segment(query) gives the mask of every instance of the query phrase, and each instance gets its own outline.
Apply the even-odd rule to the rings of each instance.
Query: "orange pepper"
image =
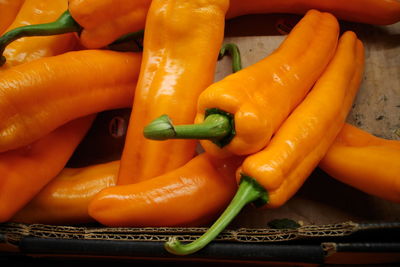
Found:
[[[4,55],[7,59],[7,65],[2,67],[3,70],[8,67],[17,65],[44,57],[58,55],[71,50],[75,48],[78,43],[78,40],[74,34],[70,33],[56,36],[40,37],[30,37],[20,39],[8,45],[4,52]],[[46,23],[52,21],[61,15],[63,11],[67,8],[68,0],[25,0],[19,12],[14,21],[7,30],[7,32],[14,29],[22,26],[42,23]]]
[[[231,0],[230,8],[227,14],[228,18],[251,14],[272,13],[284,13],[305,14],[308,10],[313,9],[331,13],[335,16],[340,19],[356,22],[380,25],[388,25],[400,21],[400,2],[396,0],[311,0],[254,0],[246,1],[240,0]]]
[[[22,4],[23,4],[24,0],[2,0],[4,1],[0,1],[0,8],[2,17],[0,21],[0,33],[3,33],[4,30],[8,28],[8,26],[12,23],[19,11]]]
[[[29,144],[69,121],[87,115],[109,109],[113,109],[131,106],[135,86],[138,77],[141,59],[141,53],[127,53],[102,50],[85,50],[70,52],[57,56],[40,59],[11,68],[2,72],[0,79],[0,152],[24,146]]]
[[[120,163],[119,161],[112,161],[107,163],[92,165],[87,167],[77,168],[65,168],[44,187],[25,207],[15,214],[16,215],[10,220],[16,222],[29,223],[54,224],[60,225],[65,224],[80,224],[92,222],[95,220],[88,215],[88,205],[91,199],[99,192],[103,189],[115,185],[117,178],[118,170]]]
[[[196,109],[195,104],[200,93],[213,82],[218,55],[223,40],[225,16],[229,1],[223,0],[202,1],[198,0],[191,1],[179,0],[154,0],[149,11],[146,24],[144,40],[143,60],[135,96],[124,148],[122,156],[118,184],[128,184],[142,181],[160,175],[183,165],[195,155],[196,142],[192,140],[175,140],[164,142],[156,142],[143,138],[143,127],[156,117],[166,113],[170,114],[173,119],[180,123],[189,123],[194,120]]]
[[[263,150],[246,158],[237,172],[237,178],[240,182],[237,193],[225,211],[221,216],[202,237],[189,244],[181,244],[176,238],[172,238],[164,245],[169,252],[179,255],[184,255],[196,252],[213,240],[230,222],[246,204],[253,203],[268,208],[276,208],[281,206],[294,195],[318,164],[334,141],[345,121],[361,82],[364,63],[364,50],[363,45],[353,32],[345,32],[340,39],[336,54],[305,100],[296,108],[282,125],[274,136],[270,144]]]
[[[104,189],[91,200],[88,210],[91,217],[103,224],[109,226],[155,227],[170,226],[199,226],[210,222],[228,204],[236,189],[235,172],[242,159],[236,157],[224,160],[214,160],[204,153],[197,156],[181,167],[159,176],[139,183],[127,185],[120,185]]]
[[[334,178],[344,183],[354,187],[366,193],[394,202],[400,202],[400,180],[398,179],[400,172],[400,141],[390,140],[377,137],[354,126],[346,124],[342,129],[338,136],[318,166]]]
[[[52,29],[43,31],[47,26],[40,31],[30,31],[30,36],[37,35],[46,35],[61,34],[67,32],[76,32],[81,33],[81,43],[88,48],[99,48],[108,45],[122,35],[128,34],[144,27],[148,9],[152,0],[139,0],[135,1],[123,0],[69,0],[69,9],[52,25]],[[248,1],[236,0],[232,0],[227,15],[228,18],[249,14],[262,13],[285,13],[304,14],[311,9],[316,9],[322,11],[329,12],[341,19],[364,23],[383,25],[397,23],[400,19],[400,4],[398,0],[353,0],[349,1],[343,0],[287,0],[283,1],[275,0],[254,0]]]
[[[50,133],[45,137],[25,147],[5,152],[0,154],[0,222],[8,221],[12,216],[24,206],[53,178],[54,178],[65,165],[72,154],[76,147],[83,138],[90,126],[94,116],[90,115],[65,125]]]
[[[133,1],[121,0],[69,0],[69,11],[74,20],[83,28],[80,37],[82,45],[89,48],[99,48],[109,44],[125,34],[143,29],[145,25],[146,16],[151,3],[151,0],[137,0]]]
[[[175,127],[171,123],[159,124],[165,117],[155,120],[145,131],[146,137],[158,140],[161,134],[163,139],[171,138],[199,138],[202,146],[206,152],[216,157],[225,157],[233,155],[246,155],[257,152],[267,145],[272,136],[294,108],[302,101],[315,82],[324,70],[335,52],[339,33],[339,26],[337,21],[332,15],[311,9],[295,27],[277,50],[262,60],[233,74],[226,77],[222,80],[213,84],[203,91],[198,99],[196,120],[194,125],[179,125]],[[221,127],[225,130],[220,136]],[[152,125],[158,126],[151,129]]]

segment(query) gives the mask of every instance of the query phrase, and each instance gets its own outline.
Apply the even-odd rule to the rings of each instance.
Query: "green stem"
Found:
[[[205,139],[210,140],[221,139],[225,137],[231,133],[232,129],[229,117],[225,115],[221,114],[210,114],[205,118],[204,122],[197,124],[180,125],[174,126],[171,120],[167,115],[163,115],[158,118],[154,120],[144,128],[144,136],[149,139],[157,140],[178,139]]]
[[[241,183],[236,194],[226,209],[215,223],[210,227],[208,231],[199,238],[191,243],[183,244],[175,237],[171,237],[164,245],[165,249],[171,253],[177,255],[186,255],[194,253],[202,249],[219,235],[237,215],[241,211],[243,207],[252,202],[256,201],[260,201],[260,204],[265,204],[268,200],[268,195],[264,188],[262,187],[251,177],[242,175]]]
[[[232,72],[234,73],[242,69],[242,67],[240,51],[237,45],[232,43],[226,43],[228,44],[224,44],[221,49],[219,55],[219,59],[221,59],[228,53],[231,55],[232,59]]]
[[[206,111],[204,122],[199,124],[181,125],[173,125],[172,121],[166,114],[154,120],[144,128],[144,136],[149,139],[156,140],[181,139],[193,139],[210,140],[218,146],[223,147],[228,144],[234,137],[236,133],[234,125],[234,116],[231,114],[216,108],[207,109]],[[220,51],[220,58],[225,56],[228,51],[232,56],[232,66],[233,72],[239,71],[242,67],[240,53],[238,48],[234,43],[229,43],[223,45]]]
[[[1,54],[0,63],[1,67],[6,61],[5,56],[4,58],[3,53],[7,45],[16,40],[23,37],[38,36],[44,36],[55,35],[73,32],[80,32],[82,28],[73,18],[67,9],[56,21],[49,23],[43,24],[29,25],[16,28],[4,34],[0,39],[0,56]]]

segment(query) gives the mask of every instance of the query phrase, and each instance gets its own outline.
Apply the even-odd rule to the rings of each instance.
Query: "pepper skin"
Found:
[[[101,50],[81,50],[67,53],[57,56],[40,59],[11,68],[1,73],[0,80],[0,152],[24,146],[29,144],[69,121],[90,114],[96,113],[104,110],[128,107],[132,105],[133,94],[139,72],[141,57],[141,53],[126,53]]]
[[[3,69],[23,63],[35,60],[39,58],[58,55],[74,49],[78,43],[78,40],[75,35],[70,33],[56,36],[38,37],[31,37],[19,39],[7,46],[4,52],[4,55],[7,59],[7,64],[0,69]],[[25,0],[17,16],[14,21],[6,31],[9,31],[18,27],[28,25],[46,23],[54,20],[60,16],[67,7],[67,0]]]
[[[389,25],[400,21],[400,2],[396,0],[314,0],[252,0],[248,1],[238,0],[231,0],[230,8],[227,14],[228,18],[251,14],[274,13],[284,13],[305,14],[308,10],[313,9],[331,13],[338,18],[349,21],[363,23],[379,25]]]
[[[24,0],[4,0],[0,2],[1,17],[0,24],[0,33],[3,33],[9,26],[13,21],[18,13],[22,4],[23,4]]]
[[[342,182],[360,190],[368,194],[374,195],[387,200],[398,203],[400,202],[400,180],[398,179],[400,172],[400,141],[390,140],[377,137],[354,126],[346,124],[342,129],[338,136],[318,166],[332,177]]]
[[[166,174],[135,184],[115,186],[104,189],[93,198],[89,205],[89,215],[102,224],[108,226],[153,227],[182,226],[199,226],[210,222],[229,202],[236,190],[235,171],[242,161],[237,156],[226,160],[214,160],[204,153],[191,160],[183,166]]]
[[[27,146],[0,154],[0,222],[6,222],[18,211],[24,206],[53,178],[62,170],[78,144],[83,138],[90,126],[95,116],[90,115],[65,125],[50,133],[43,138]]]
[[[334,141],[343,126],[361,82],[364,63],[364,46],[353,32],[345,32],[340,39],[336,54],[305,100],[293,111],[274,136],[270,144],[263,150],[246,158],[237,172],[237,178],[240,182],[238,191],[230,204],[221,216],[202,237],[191,243],[182,245],[177,239],[172,238],[164,245],[169,252],[179,255],[184,255],[196,252],[214,239],[240,211],[245,205],[252,202],[265,208],[276,208],[282,206],[288,199],[294,195],[318,164]]]
[[[121,162],[118,184],[128,184],[142,181],[160,175],[183,165],[195,155],[196,141],[192,140],[174,140],[163,142],[156,142],[143,137],[143,127],[156,117],[166,113],[179,123],[189,123],[193,122],[196,112],[195,104],[200,93],[213,82],[219,52],[223,42],[225,15],[229,2],[225,0],[212,0],[208,1],[196,0],[192,1],[180,0],[153,0],[147,18],[144,39],[143,61],[136,91]]]
[[[295,107],[300,103],[324,70],[335,52],[339,31],[338,21],[330,13],[323,13],[311,9],[293,29],[278,49],[264,59],[213,84],[203,91],[199,97],[196,118],[197,125],[189,125],[195,134],[203,124],[208,122],[212,114],[222,112],[233,118],[232,129],[222,138],[210,141],[205,137],[200,142],[205,151],[216,157],[227,157],[233,155],[246,155],[254,153],[266,146],[274,133]],[[177,138],[179,132],[176,127]]]
[[[135,1],[125,0],[69,0],[69,11],[76,22],[83,27],[83,29],[80,35],[81,44],[88,48],[98,48],[106,46],[125,34],[138,31],[144,29],[146,17],[151,1],[149,0],[137,0]]]
[[[67,32],[73,32],[82,33],[81,38],[81,43],[88,48],[99,48],[108,45],[119,37],[137,30],[141,29],[145,24],[146,17],[151,0],[128,1],[124,0],[70,0],[70,9],[65,12],[66,24],[58,24],[58,31],[51,32],[47,31],[36,32],[35,34],[31,31],[29,36],[38,35],[46,35],[59,34]],[[283,1],[277,0],[253,0],[249,1],[235,0],[231,0],[231,7],[228,11],[227,18],[250,14],[269,13],[285,13],[304,14],[311,9],[315,9],[331,13],[337,17],[345,20],[370,24],[385,25],[392,24],[400,21],[400,4],[398,0],[339,0],[335,1],[331,0],[287,0]],[[0,44],[0,52],[3,51]]]
[[[54,178],[21,210],[11,219],[11,221],[23,223],[34,223],[63,225],[70,224],[68,225],[89,223],[94,221],[88,214],[88,205],[93,196],[105,188],[113,186],[116,184],[117,177],[120,161],[112,161],[107,163],[93,165],[81,168],[65,168]]]

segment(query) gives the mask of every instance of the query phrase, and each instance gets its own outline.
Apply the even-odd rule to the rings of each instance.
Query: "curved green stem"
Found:
[[[165,249],[171,253],[177,255],[186,255],[194,253],[202,249],[219,235],[238,214],[244,206],[252,202],[259,201],[259,204],[265,204],[268,200],[268,195],[264,188],[262,187],[251,177],[242,175],[242,178],[237,192],[229,205],[216,222],[210,227],[208,231],[199,238],[191,243],[183,244],[175,237],[171,237],[164,245]]]
[[[196,139],[219,140],[229,135],[232,131],[230,119],[227,115],[221,114],[209,114],[205,119],[203,123],[198,124],[180,125],[174,126],[171,120],[167,115],[163,115],[158,118],[154,120],[144,128],[144,136],[149,139],[156,140],[179,139]]]
[[[67,9],[56,21],[49,23],[43,24],[29,25],[16,28],[4,34],[0,39],[0,56],[1,54],[0,63],[0,67],[4,64],[6,60],[3,53],[7,45],[16,40],[23,37],[36,36],[44,36],[55,35],[73,32],[80,32],[82,28],[73,18]]]
[[[240,51],[237,45],[232,43],[226,43],[228,44],[224,44],[221,49],[219,55],[219,59],[222,59],[228,52],[231,56],[232,58],[232,69],[233,73],[234,73],[242,69],[242,67]]]

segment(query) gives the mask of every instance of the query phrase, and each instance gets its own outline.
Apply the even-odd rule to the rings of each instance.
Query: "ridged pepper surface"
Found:
[[[103,189],[115,185],[117,178],[119,165],[119,161],[112,161],[107,163],[92,165],[86,167],[76,168],[65,168],[56,176],[22,209],[14,215],[11,221],[25,223],[34,223],[64,225],[79,224],[94,222],[94,219],[89,216],[88,211],[88,206],[91,199],[99,192]]]
[[[57,56],[44,58],[7,69],[0,74],[0,152],[28,145],[62,125],[74,119],[109,109],[128,107],[132,105],[134,91],[139,73],[141,58],[141,53],[127,53],[102,50],[84,50],[65,53]]]
[[[104,47],[122,36],[138,30],[143,29],[151,0],[140,0],[136,1],[124,0],[70,0],[68,9],[53,24],[40,25],[30,28],[24,28],[24,30],[12,35],[17,38],[29,36],[62,34],[68,32],[75,32],[79,34],[81,38],[81,43],[88,48],[97,48]],[[267,13],[281,13],[304,14],[311,9],[315,9],[325,12],[331,13],[340,19],[362,23],[382,25],[392,24],[400,21],[400,2],[396,0],[339,0],[335,1],[331,0],[255,0],[246,1],[238,0],[232,0],[226,18],[231,18],[243,15]],[[2,51],[2,40],[0,40],[0,55]],[[7,43],[13,40],[7,40]]]
[[[236,156],[225,160],[216,160],[203,153],[197,156],[181,167],[152,179],[133,184],[110,187],[103,190],[92,199],[89,205],[89,215],[104,225],[111,226],[152,227],[181,226],[200,226],[210,222],[226,207],[236,190],[235,171],[242,161]]]
[[[57,129],[38,141],[21,148],[5,152],[0,154],[0,222],[7,222],[18,211],[22,208],[49,182],[62,170],[77,146],[82,139],[89,128],[95,116],[91,115],[86,117],[73,121]]]
[[[340,39],[336,54],[325,71],[315,84],[312,90],[301,104],[296,108],[282,125],[274,136],[270,144],[263,150],[247,157],[237,172],[237,179],[239,183],[238,191],[225,211],[221,216],[202,237],[189,244],[181,244],[176,238],[172,238],[165,244],[165,248],[172,253],[180,255],[191,254],[201,249],[214,239],[230,222],[246,204],[251,203],[267,208],[275,208],[280,207],[295,194],[318,164],[328,150],[343,126],[361,82],[364,65],[364,46],[353,32],[345,32]]]
[[[195,155],[196,141],[192,140],[173,140],[165,142],[158,142],[144,138],[143,133],[144,126],[160,115],[167,113],[176,121],[180,123],[189,123],[193,122],[196,112],[195,104],[200,93],[213,82],[219,51],[222,45],[224,33],[225,13],[228,7],[229,1],[225,0],[198,1],[172,0],[165,1],[159,0],[153,0],[147,18],[144,39],[143,59],[142,63],[124,148],[122,156],[118,184],[129,184],[152,178],[184,165]]]
[[[44,37],[28,37],[19,39],[8,45],[5,49],[3,55],[7,58],[6,65],[1,67],[0,71],[12,66],[35,60],[40,58],[58,55],[69,51],[75,49],[78,43],[77,37],[71,33]],[[8,27],[7,32],[22,26],[51,22],[60,16],[68,6],[68,0],[25,0],[12,24]]]
[[[233,155],[246,155],[257,152],[266,146],[272,136],[294,108],[302,101],[324,70],[334,54],[336,49],[339,32],[339,24],[334,16],[311,9],[293,29],[280,46],[274,52],[258,62],[224,78],[205,89],[198,98],[195,125],[178,125],[162,124],[158,127],[154,127],[154,133],[146,131],[146,137],[156,139],[165,132],[172,133],[164,139],[175,138],[198,138],[205,151],[216,157],[227,157]],[[219,135],[221,127],[226,129],[221,136],[215,136],[215,132]],[[174,118],[169,119],[175,123]],[[151,123],[156,124],[157,120]]]

